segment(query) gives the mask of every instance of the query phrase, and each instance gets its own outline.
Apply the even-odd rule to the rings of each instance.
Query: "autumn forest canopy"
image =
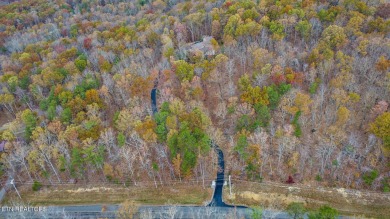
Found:
[[[390,192],[390,39],[390,4],[383,0],[270,0],[244,1],[201,0],[197,1],[171,0],[136,0],[132,1],[110,0],[22,0],[0,6],[0,143],[6,144],[1,156],[1,174],[11,173],[19,175],[17,180],[24,182],[44,182],[48,184],[76,179],[89,182],[124,182],[134,185],[147,181],[158,183],[163,181],[213,179],[217,170],[216,154],[211,145],[218,144],[225,154],[225,173],[247,180],[285,182],[290,176],[298,183]],[[157,89],[157,113],[153,114],[150,92],[155,85]]]

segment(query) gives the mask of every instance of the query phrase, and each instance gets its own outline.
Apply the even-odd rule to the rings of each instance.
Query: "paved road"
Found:
[[[141,206],[137,214],[138,218],[146,219],[150,218],[163,219],[173,218],[178,219],[193,219],[202,218],[206,219],[243,218],[251,218],[252,211],[248,208],[236,208],[218,207],[196,206]],[[9,212],[4,211],[0,212],[0,218],[26,218],[30,219],[51,218],[75,218],[79,219],[100,218],[116,218],[117,216],[118,205],[106,205],[104,211],[102,211],[102,205],[91,205],[87,206],[50,206],[38,212],[29,211],[29,212]],[[286,213],[274,211],[263,211],[263,218],[276,218],[285,219],[289,218]]]
[[[217,153],[218,157],[218,163],[219,169],[217,173],[217,177],[215,181],[215,188],[213,196],[211,201],[207,206],[221,207],[236,208],[247,208],[243,206],[234,206],[225,204],[222,199],[223,195],[223,186],[225,182],[224,179],[224,171],[225,167],[224,156],[222,151],[219,147],[219,146],[213,143],[212,144]]]
[[[152,110],[153,114],[157,113],[158,112],[157,109],[157,89],[158,83],[161,73],[161,71],[159,71],[158,77],[154,82],[154,86],[151,92],[151,98],[152,106]]]
[[[222,150],[218,147],[220,146],[216,145],[214,146],[218,156],[218,164],[219,168],[217,173],[217,177],[215,181],[215,188],[213,196],[211,202],[207,205],[210,206],[227,207],[231,207],[233,206],[227,205],[223,202],[222,197],[224,181],[224,166],[225,168],[224,161],[224,156]]]
[[[152,110],[153,114],[157,113],[157,108],[156,97],[157,89],[155,88],[153,88],[151,92],[152,108]]]
[[[32,209],[28,210],[15,208],[12,210],[2,206],[0,214],[0,218],[26,218],[30,219],[51,218],[79,218],[83,219],[90,218],[115,218],[118,207],[117,205],[110,205],[106,207],[106,211],[102,212],[102,205],[91,205],[87,206],[50,206],[34,211]]]
[[[230,218],[239,219],[243,218],[247,219],[252,218],[252,210],[248,208],[213,207],[201,206],[141,206],[134,218],[151,219],[196,219],[200,218],[205,219],[221,219]],[[102,211],[103,207],[102,205],[88,205],[84,206],[48,206],[43,211],[37,212],[10,212],[4,211],[4,205],[0,210],[0,218],[13,218],[18,219],[22,218],[29,219],[40,219],[44,218],[51,219],[88,219],[105,218],[110,219],[117,218],[118,205],[104,205],[104,211]],[[292,219],[286,212],[267,210],[262,210],[262,219]],[[340,216],[337,219],[351,219],[356,217]],[[308,219],[307,214],[303,218]]]

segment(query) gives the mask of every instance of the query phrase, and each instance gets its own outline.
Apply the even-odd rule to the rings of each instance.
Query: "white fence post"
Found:
[[[230,192],[230,196],[232,196],[231,185],[231,175],[229,175],[229,186]]]

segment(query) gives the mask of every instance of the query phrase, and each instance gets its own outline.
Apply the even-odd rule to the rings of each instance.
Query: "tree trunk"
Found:
[[[62,182],[61,181],[57,172],[54,167],[52,163],[45,154],[42,153],[45,158],[45,159],[50,165],[58,180],[58,182]]]
[[[23,164],[29,177],[32,182],[33,180],[29,171],[24,161],[23,160]]]

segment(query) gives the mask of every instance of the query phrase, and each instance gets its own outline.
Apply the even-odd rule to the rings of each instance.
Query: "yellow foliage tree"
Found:
[[[269,105],[269,102],[268,93],[266,89],[267,88],[261,88],[257,86],[255,87],[249,86],[247,90],[241,95],[241,100],[250,104],[254,105],[258,103],[260,103],[263,105]]]
[[[310,105],[313,101],[311,99],[309,95],[302,93],[297,93],[297,94],[295,98],[293,106],[289,107],[287,107],[287,111],[291,114],[294,115],[299,111],[301,111],[304,115],[309,113],[310,111]]]
[[[179,153],[178,153],[175,158],[174,157],[172,161],[173,165],[175,174],[179,176],[179,177],[181,181],[181,167],[182,159]]]
[[[128,109],[124,109],[120,111],[118,118],[116,121],[116,126],[118,130],[124,133],[130,132],[131,128],[131,126],[130,125],[134,123],[134,120],[132,116],[130,111]]]
[[[112,166],[113,165],[107,164],[109,163],[104,163],[103,170],[104,175],[108,178],[113,178],[114,176],[114,170]]]
[[[336,123],[338,126],[342,126],[345,125],[345,124],[349,118],[350,114],[350,111],[345,107],[343,106],[339,108],[337,112],[337,116],[338,118]]]
[[[180,99],[176,98],[170,103],[169,108],[172,113],[172,114],[180,116],[181,115],[185,112],[185,107],[184,103]]]
[[[383,140],[385,148],[390,149],[390,112],[384,112],[382,115],[378,116],[374,122],[370,125],[370,131]]]
[[[156,128],[156,124],[154,120],[151,117],[147,116],[144,122],[139,122],[135,128],[138,133],[145,141],[150,142],[156,142],[157,140],[157,136],[155,132],[154,131]]]

